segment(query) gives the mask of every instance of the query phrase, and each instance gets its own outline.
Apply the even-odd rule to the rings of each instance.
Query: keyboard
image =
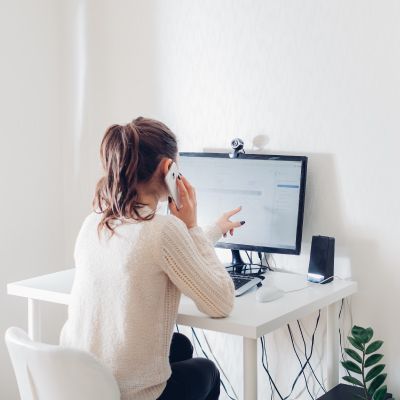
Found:
[[[246,292],[250,289],[255,286],[262,281],[260,280],[262,279],[252,276],[247,276],[242,274],[234,273],[230,273],[230,275],[233,281],[235,288],[235,296],[239,296]]]

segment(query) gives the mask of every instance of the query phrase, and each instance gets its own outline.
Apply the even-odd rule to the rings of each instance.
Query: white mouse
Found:
[[[280,298],[284,295],[284,291],[281,290],[275,286],[270,284],[268,285],[262,286],[261,288],[257,290],[256,294],[256,298],[258,302],[270,302]]]

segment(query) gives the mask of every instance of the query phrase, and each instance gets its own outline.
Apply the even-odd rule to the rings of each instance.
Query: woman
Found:
[[[204,231],[197,226],[195,190],[183,176],[179,176],[177,183],[182,205],[180,209],[169,199],[170,216],[156,214],[159,201],[166,200],[168,194],[164,179],[170,165],[177,157],[177,143],[174,134],[161,122],[140,117],[125,126],[113,125],[105,133],[101,146],[101,159],[105,173],[97,184],[94,202],[94,211],[84,221],[76,242],[74,254],[76,269],[67,321],[61,333],[60,344],[89,351],[111,369],[120,387],[122,400],[211,400],[218,399],[220,383],[218,370],[210,360],[192,357],[192,346],[185,336],[173,333],[181,292],[193,299],[199,310],[212,317],[226,317],[232,309],[234,300],[234,287],[231,279],[215,254],[213,244],[223,235],[242,225],[229,220],[240,208],[225,214],[214,225]]]

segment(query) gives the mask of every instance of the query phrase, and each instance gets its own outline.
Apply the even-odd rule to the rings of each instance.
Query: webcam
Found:
[[[231,153],[229,154],[230,158],[238,158],[239,156],[239,154],[243,154],[245,153],[244,148],[244,143],[242,139],[238,138],[234,138],[231,142],[232,150],[233,148],[233,153]]]

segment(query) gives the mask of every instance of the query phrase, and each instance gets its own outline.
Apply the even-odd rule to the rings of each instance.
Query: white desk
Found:
[[[183,297],[180,304],[177,323],[184,325],[242,336],[243,342],[244,400],[257,400],[257,339],[296,319],[300,319],[320,309],[327,308],[327,348],[328,390],[339,383],[339,349],[338,326],[338,303],[341,299],[354,294],[357,290],[357,285],[354,281],[335,280],[331,283],[323,285],[314,285],[304,290],[285,294],[282,298],[269,303],[258,303],[255,298],[255,291],[246,294],[236,299],[234,309],[229,317],[221,319],[212,319],[199,312],[194,304],[190,299]],[[28,334],[34,340],[40,340],[41,321],[40,308],[40,301],[44,301],[61,304],[68,305],[70,293],[74,277],[74,269],[70,269],[21,281],[7,284],[8,294],[28,298]],[[274,272],[268,275],[266,279],[274,279],[278,287],[286,279],[291,286],[301,285],[304,280],[304,276]]]

